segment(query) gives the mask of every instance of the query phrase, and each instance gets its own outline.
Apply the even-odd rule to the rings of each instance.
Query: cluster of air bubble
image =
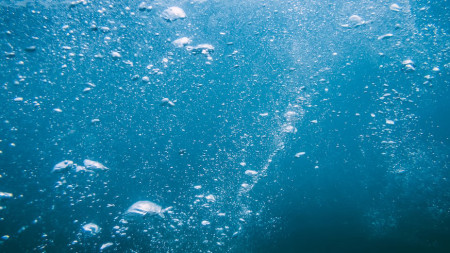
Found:
[[[314,107],[342,96],[334,92],[340,84],[330,81],[332,75],[356,63],[339,50],[339,40],[359,43],[377,57],[390,57],[390,63],[378,67],[389,73],[402,73],[409,88],[402,90],[391,87],[389,78],[381,76],[378,83],[364,84],[367,92],[373,94],[373,111],[355,112],[355,119],[364,118],[369,122],[359,138],[363,142],[375,140],[373,145],[389,160],[387,171],[395,176],[414,174],[414,166],[432,156],[419,145],[416,150],[404,149],[415,138],[410,129],[416,117],[407,110],[417,105],[414,99],[425,90],[433,86],[433,80],[443,67],[431,59],[418,59],[417,54],[408,50],[414,47],[422,51],[413,38],[419,33],[415,29],[415,21],[408,1],[387,4],[370,1],[344,4],[333,25],[337,32],[336,44],[324,49],[326,43],[309,42],[313,37],[308,32],[298,33],[285,29],[275,36],[261,37],[267,45],[266,50],[289,51],[290,57],[283,60],[287,68],[277,70],[265,62],[251,63],[253,59],[241,54],[239,49],[231,50],[229,55],[214,55],[225,50],[220,44],[204,40],[192,30],[194,15],[178,6],[166,6],[159,1],[148,1],[125,7],[119,12],[126,13],[131,17],[144,16],[160,20],[150,24],[137,20],[136,27],[155,27],[162,30],[170,27],[177,31],[164,38],[171,52],[160,52],[160,58],[141,59],[142,50],[153,50],[151,43],[135,46],[135,52],[131,52],[121,46],[126,37],[119,36],[117,31],[129,31],[134,29],[123,24],[120,18],[88,21],[79,31],[71,24],[63,24],[58,31],[60,35],[52,47],[40,46],[40,37],[34,37],[21,47],[5,43],[4,58],[9,62],[14,61],[18,69],[33,65],[25,56],[43,52],[64,60],[57,70],[59,76],[82,75],[86,69],[76,67],[84,64],[88,67],[91,60],[84,56],[91,54],[95,57],[91,61],[100,61],[94,67],[111,64],[124,70],[132,69],[129,80],[120,80],[116,94],[130,93],[130,103],[137,103],[140,98],[145,106],[154,102],[167,114],[176,119],[172,110],[185,102],[164,94],[155,101],[148,101],[145,95],[153,92],[148,88],[168,80],[168,84],[161,85],[167,89],[180,89],[175,77],[164,78],[170,68],[181,61],[175,56],[185,54],[211,65],[222,58],[243,59],[241,64],[254,64],[268,72],[278,73],[282,85],[270,84],[281,90],[283,106],[261,106],[255,113],[254,121],[260,123],[275,122],[276,127],[264,126],[265,133],[262,144],[255,141],[251,131],[255,122],[246,122],[234,130],[241,153],[221,157],[203,158],[204,166],[219,170],[220,165],[227,165],[239,172],[225,180],[218,177],[208,185],[192,181],[188,192],[180,193],[178,200],[166,205],[149,198],[131,199],[125,192],[115,194],[114,199],[125,199],[121,206],[102,202],[102,197],[110,194],[111,172],[103,163],[87,159],[78,164],[70,160],[59,161],[52,169],[53,177],[59,176],[54,193],[59,204],[48,207],[53,210],[63,210],[61,202],[70,206],[86,206],[84,211],[99,214],[97,218],[84,214],[86,218],[72,221],[79,229],[72,234],[70,249],[89,244],[94,240],[96,249],[105,251],[127,242],[144,245],[137,237],[146,236],[155,248],[160,247],[161,251],[176,251],[177,247],[191,243],[191,250],[202,245],[206,248],[223,250],[222,246],[231,247],[233,238],[241,235],[246,226],[253,227],[251,220],[264,211],[264,204],[255,205],[251,192],[269,173],[274,161],[287,151],[286,146],[296,136],[301,135],[305,127],[320,128],[322,117],[303,120]],[[72,123],[64,117],[78,111],[67,101],[52,101],[49,97],[17,92],[13,87],[34,85],[25,71],[3,88],[9,91],[8,98],[14,106],[32,107],[34,111],[50,110],[61,125]],[[107,84],[88,81],[79,84],[62,85],[61,91],[75,89],[78,93],[69,96],[76,102],[88,98],[99,103],[114,104],[114,99],[91,95],[102,90]],[[95,12],[103,18],[117,6],[112,3],[94,5],[92,1],[79,0],[68,3],[40,2],[45,8],[69,7],[73,12],[68,16],[76,21],[76,11],[82,7]],[[389,210],[373,208],[367,211],[369,227],[377,233],[384,233],[397,225],[396,215]],[[286,2],[280,10],[271,10],[271,15],[300,16],[309,8]],[[321,25],[320,20],[310,21],[299,19],[294,28],[317,32]],[[88,124],[83,124],[85,128],[100,126],[104,120],[100,114],[86,116]],[[20,193],[0,192],[0,204],[14,200]],[[72,126],[68,132],[60,133],[53,141],[56,147],[66,135],[75,134],[80,130]],[[141,194],[147,196],[159,191],[151,182],[145,182],[146,187]],[[90,32],[101,42],[95,45],[83,42],[83,37]],[[289,155],[300,159],[307,158],[311,151],[300,149]],[[9,8],[22,8],[33,4],[30,0],[13,3]],[[55,82],[43,74],[42,84],[55,87]],[[83,141],[97,147],[96,139],[87,134]],[[423,83],[409,83],[415,75],[423,75]],[[157,33],[143,35],[132,40],[147,41],[147,37],[161,35]],[[50,235],[42,233],[43,244],[51,245]],[[115,180],[120,182],[125,175],[121,175],[121,168],[114,168],[113,172],[120,175]],[[5,120],[12,132],[22,131]],[[256,37],[269,31],[261,29],[254,32]],[[150,126],[149,128],[169,129],[174,126]],[[37,217],[30,225],[41,223],[43,217]],[[157,150],[158,159],[164,160],[164,152]],[[257,79],[268,73],[255,73],[252,78]],[[260,159],[259,163],[249,162],[251,156]],[[113,220],[113,225],[102,222],[102,218]],[[251,152],[253,146],[262,149],[260,153]],[[0,243],[9,239],[10,235],[2,235]],[[288,49],[281,46],[283,40],[292,47]],[[17,143],[10,141],[7,146],[14,149]],[[242,25],[251,27],[252,21],[245,24],[238,23],[235,28]],[[180,149],[180,157],[189,153],[184,149]],[[317,159],[314,169],[319,169],[320,158]],[[343,112],[337,111],[327,112],[340,116]],[[317,58],[309,56],[322,50]],[[235,106],[228,114],[238,113]],[[20,228],[18,234],[27,229],[28,225]],[[129,118],[141,116],[130,112]],[[205,85],[200,81],[194,85],[200,87]],[[291,67],[292,62],[298,63],[297,68]],[[414,158],[407,158],[415,150]],[[4,36],[13,36],[7,30]],[[110,138],[122,138],[112,134]],[[184,176],[174,171],[175,176]],[[238,74],[232,78],[241,79]],[[244,86],[242,80],[235,80]],[[197,104],[208,103],[200,100]],[[257,54],[268,53],[261,50]],[[333,62],[341,62],[337,67]],[[179,69],[174,68],[174,76]],[[236,72],[240,65],[235,64]],[[227,153],[224,147],[220,152]]]
[[[104,171],[109,170],[107,167],[100,163],[96,161],[88,160],[90,159],[86,159],[83,161],[83,165],[79,165],[70,160],[65,160],[58,163],[53,167],[52,172],[53,173],[61,173],[66,172],[70,170],[72,170],[75,172],[89,172],[91,173],[99,171]]]
[[[371,100],[374,106],[368,111],[356,112],[355,119],[366,119],[365,128],[358,136],[361,142],[361,147],[372,147],[379,152],[383,159],[382,169],[389,175],[391,183],[385,186],[386,195],[398,196],[396,190],[399,184],[406,196],[415,190],[410,189],[413,181],[431,180],[427,174],[431,170],[439,174],[440,170],[429,162],[433,160],[432,156],[440,156],[432,151],[426,152],[437,147],[426,147],[418,140],[417,136],[422,134],[418,128],[417,116],[413,112],[420,107],[419,101],[424,93],[432,93],[433,79],[438,76],[441,69],[439,55],[421,43],[430,39],[436,41],[438,37],[435,25],[428,24],[422,29],[421,21],[417,19],[418,14],[414,12],[409,1],[400,1],[389,4],[369,4],[377,12],[367,13],[363,8],[358,12],[353,12],[342,26],[349,29],[346,33],[358,40],[368,43],[374,49],[373,54],[378,54],[379,58],[389,62],[378,66],[381,72],[387,73],[377,80],[370,78],[370,83],[364,84],[364,93],[373,95]],[[379,236],[383,236],[394,230],[399,222],[401,215],[395,203],[381,205],[377,202],[373,208],[368,210],[366,215],[368,226]],[[427,34],[431,38],[426,38],[428,29],[433,29],[435,33]],[[427,10],[423,7],[415,11],[420,12]],[[363,154],[368,150],[361,148]],[[436,207],[435,202],[428,204]],[[397,85],[400,79],[403,85]],[[428,162],[428,166],[421,165]],[[432,191],[429,187],[425,191]],[[348,65],[355,63],[350,61]],[[343,112],[332,112],[339,114]]]

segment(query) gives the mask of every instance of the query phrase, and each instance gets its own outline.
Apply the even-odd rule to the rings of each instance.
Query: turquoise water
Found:
[[[370,252],[448,252],[450,231],[449,134],[449,1],[223,1],[205,0],[177,1],[69,1],[0,1],[1,83],[0,142],[0,252]],[[146,204],[130,208],[139,201]]]

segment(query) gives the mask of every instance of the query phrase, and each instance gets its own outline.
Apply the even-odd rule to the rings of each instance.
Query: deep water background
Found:
[[[0,252],[98,252],[104,243],[113,242],[106,252],[450,252],[449,116],[449,20],[448,1],[215,1],[148,1],[153,10],[138,11],[139,1],[124,1],[87,1],[76,4],[58,1],[0,1],[0,8],[0,176],[0,192],[13,193],[13,198],[0,198],[0,237]],[[124,223],[122,213],[138,200],[150,200],[164,207],[174,206],[165,219],[156,217]],[[98,173],[50,173],[55,164],[66,159],[81,164],[84,159],[99,161],[111,170]],[[214,45],[214,53],[194,54],[171,43],[179,37],[189,37],[193,46],[204,43]],[[167,22],[159,16],[169,6],[180,6],[188,18]],[[91,221],[101,227],[100,233],[90,237],[80,228]],[[365,23],[346,27],[351,15],[359,15]],[[414,71],[408,71],[403,61],[414,61]],[[163,97],[176,103],[173,107],[161,104]],[[400,12],[389,10],[394,2],[401,7]],[[258,176],[248,176],[246,170],[255,170]],[[120,52],[121,58],[113,58],[110,52]],[[394,36],[384,39],[378,37],[389,33]],[[148,75],[150,82],[141,80]]]

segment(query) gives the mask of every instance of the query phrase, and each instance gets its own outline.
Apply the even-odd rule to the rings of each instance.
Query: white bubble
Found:
[[[186,14],[183,9],[182,9],[179,7],[173,6],[175,7],[170,7],[163,11],[161,15],[162,18],[168,21],[174,21],[178,19],[181,19],[186,18]]]
[[[408,65],[410,64],[404,66],[405,71],[410,72],[411,71],[415,71],[415,67],[412,65]]]
[[[365,24],[366,22],[360,16],[356,15],[351,15],[348,19],[348,23],[341,26],[344,26],[342,27],[354,28]]]
[[[402,64],[404,65],[408,65],[409,64],[414,65],[414,63],[411,59],[407,59],[403,61]]]
[[[25,51],[30,52],[34,52],[36,50],[36,46],[29,46],[25,48]]]
[[[0,192],[0,199],[7,198],[12,198],[13,196],[13,194],[12,193],[4,192]]]
[[[85,233],[90,236],[93,236],[99,233],[100,231],[100,230],[99,226],[93,223],[89,223],[84,225],[83,224],[82,228]]]
[[[99,170],[103,171],[104,170],[108,170],[108,168],[102,164],[98,162],[87,159],[86,158],[83,162],[83,163],[87,170],[91,170],[95,171]]]
[[[71,1],[69,5],[69,7],[73,8],[74,7],[75,7],[80,4],[86,5],[87,3],[87,1],[85,0],[79,0],[75,1]]]
[[[291,120],[298,115],[296,112],[292,111],[289,111],[285,113],[284,116],[287,120]]]
[[[254,176],[258,174],[258,172],[253,170],[247,170],[246,169],[245,174],[249,176]]]
[[[104,26],[99,28],[101,29],[100,30],[105,33],[106,33],[110,31],[110,28],[108,27]]]
[[[65,160],[58,163],[53,167],[52,172],[64,172],[72,168],[74,165],[73,161],[69,160]]]
[[[181,48],[185,46],[186,45],[190,44],[193,41],[187,37],[181,37],[183,38],[179,38],[173,41],[172,44],[177,47]]]
[[[297,129],[293,126],[289,124],[286,124],[282,126],[282,132],[289,133],[296,133],[297,131]]]
[[[395,122],[392,120],[386,119],[386,124],[393,125],[394,125]]]
[[[215,199],[214,195],[210,194],[210,195],[205,196],[205,199],[210,202],[215,202],[216,199]]]
[[[86,167],[78,165],[76,165],[75,168],[75,172],[77,172],[77,173],[82,171],[85,172],[92,172],[87,170],[86,171]]]
[[[116,51],[112,51],[111,54],[112,58],[114,59],[118,59],[122,57],[120,53]]]
[[[175,103],[168,99],[168,98],[164,98],[161,100],[161,104],[159,105],[163,106],[167,106],[171,107],[175,106]]]
[[[205,220],[200,223],[205,226],[207,225],[210,225],[210,222],[206,220]]]
[[[381,40],[390,38],[394,36],[393,34],[389,33],[387,34],[385,34],[378,37],[378,40]]]
[[[150,201],[138,201],[128,208],[124,215],[125,217],[126,218],[131,219],[142,218],[145,216],[151,216],[158,215],[163,218],[165,217],[164,213],[168,211],[173,207],[169,207],[165,209],[164,209],[159,205]]]
[[[107,242],[109,243],[105,243],[101,245],[100,250],[101,251],[102,251],[107,248],[113,245],[115,245],[111,242]]]
[[[407,59],[402,62],[403,66],[404,65],[403,69],[407,72],[415,71],[415,67],[414,63],[411,59]]]
[[[210,53],[214,52],[215,48],[210,44],[200,44],[196,46],[187,46],[186,49],[187,50],[191,52],[191,53],[195,55],[196,54],[203,54],[208,56]]]
[[[16,102],[20,102],[23,101],[23,97],[18,97],[14,98],[15,103]]]
[[[350,24],[355,25],[360,25],[364,23],[364,21],[360,16],[356,15],[351,15],[353,16],[350,16],[348,20]]]
[[[305,152],[299,152],[295,154],[295,157],[298,158],[306,154]]]
[[[141,2],[138,7],[139,10],[141,11],[152,10],[153,8],[152,6],[145,2]]]
[[[390,10],[398,12],[402,9],[401,8],[398,4],[395,3],[389,6]]]

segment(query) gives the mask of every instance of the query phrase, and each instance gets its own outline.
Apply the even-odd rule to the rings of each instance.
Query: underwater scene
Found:
[[[293,252],[298,253],[335,252],[450,252],[450,0],[57,0],[0,0],[0,252]]]

